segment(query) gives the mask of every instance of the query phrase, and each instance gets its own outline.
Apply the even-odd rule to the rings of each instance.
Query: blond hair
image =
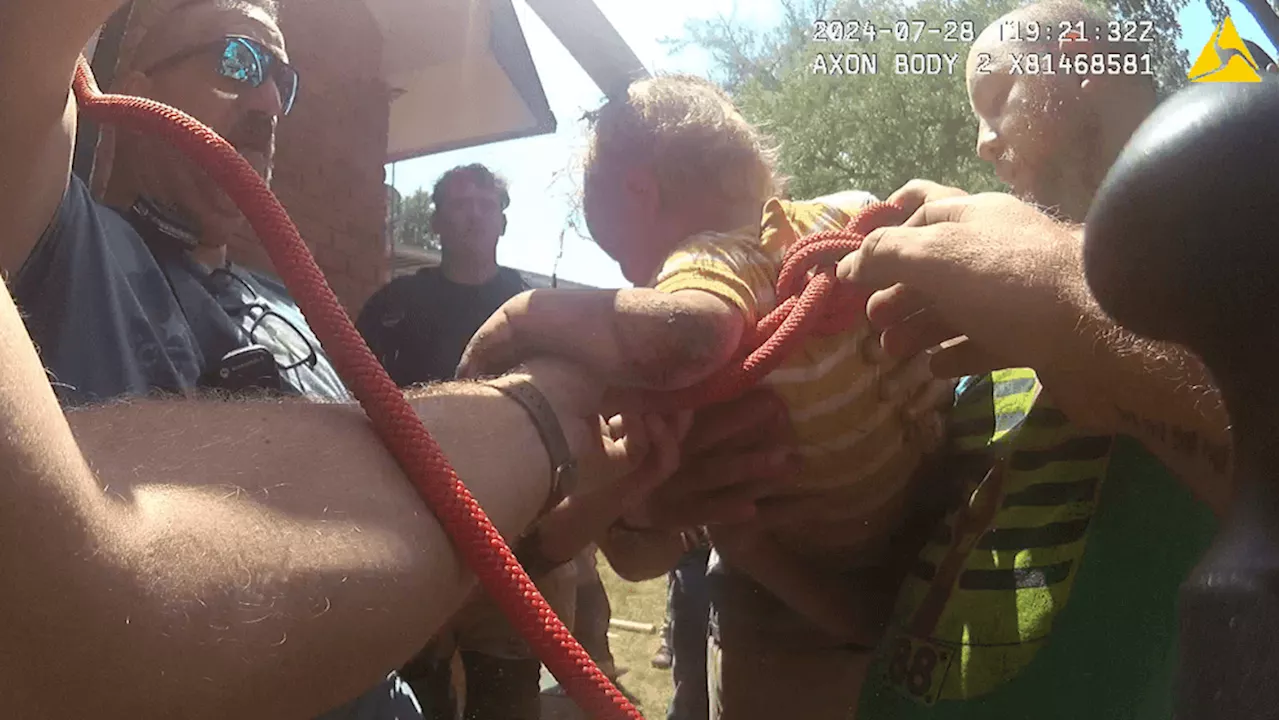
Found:
[[[588,173],[606,163],[650,163],[656,173],[663,200],[694,197],[722,202],[730,206],[764,202],[782,191],[782,180],[776,174],[777,151],[765,134],[748,122],[719,87],[704,79],[686,75],[664,75],[631,83],[624,97],[614,98],[588,117],[593,127],[585,165]]]

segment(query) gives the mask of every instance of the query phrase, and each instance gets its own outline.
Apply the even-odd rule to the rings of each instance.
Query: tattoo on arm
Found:
[[[1231,453],[1230,445],[1205,436],[1194,428],[1186,428],[1161,420],[1146,417],[1127,409],[1117,406],[1116,410],[1121,422],[1136,437],[1156,442],[1189,459],[1207,461],[1215,473],[1226,475],[1229,469]]]

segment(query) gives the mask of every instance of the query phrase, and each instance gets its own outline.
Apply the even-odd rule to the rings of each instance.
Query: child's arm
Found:
[[[888,616],[890,598],[875,588],[857,588],[839,573],[827,572],[801,556],[791,552],[763,533],[744,529],[732,529],[722,526],[711,530],[712,544],[732,567],[748,575],[798,613],[836,637],[868,647],[874,647],[878,642]]]
[[[639,288],[606,291],[544,290],[527,291],[507,302],[481,327],[465,351],[459,369],[459,377],[474,377],[502,372],[535,355],[554,355],[575,361],[606,379],[611,385],[655,389],[677,389],[694,384],[728,362],[736,351],[747,323],[741,310],[713,293],[697,290],[663,291]]]

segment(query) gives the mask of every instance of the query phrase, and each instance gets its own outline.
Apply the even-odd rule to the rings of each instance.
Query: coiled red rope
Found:
[[[375,429],[490,596],[579,706],[593,718],[641,720],[641,715],[597,667],[540,594],[500,534],[462,482],[399,389],[370,350],[334,294],[291,219],[260,176],[230,144],[190,115],[152,100],[100,93],[87,62],[81,57],[72,85],[81,111],[95,122],[118,125],[165,139],[203,168],[234,201],[262,242],[270,258],[339,373],[364,409]],[[836,286],[833,261],[860,246],[862,234],[897,217],[898,208],[880,203],[864,212],[843,231],[819,233],[788,249],[778,284],[779,308],[762,320],[745,346],[755,348],[741,361],[688,390],[654,395],[654,408],[694,407],[735,396],[756,383],[784,359],[787,352],[809,332],[832,332],[851,327],[862,316],[861,305],[842,301],[850,297]],[[829,265],[803,285],[809,270],[819,264]]]
[[[774,295],[780,301],[774,310],[762,318],[741,343],[746,350],[742,358],[691,387],[675,391],[654,393],[644,399],[645,411],[660,412],[699,407],[733,398],[755,385],[776,368],[811,334],[833,334],[854,328],[863,320],[867,297],[848,285],[840,285],[835,277],[835,263],[844,256],[859,249],[864,236],[875,228],[899,222],[903,211],[896,205],[878,202],[867,207],[840,230],[812,233],[786,248]]]

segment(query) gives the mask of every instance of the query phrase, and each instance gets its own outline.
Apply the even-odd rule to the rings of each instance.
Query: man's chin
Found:
[[[1046,189],[1037,182],[1026,173],[1019,173],[1004,181],[1009,187],[1010,193],[1019,199],[1032,204],[1043,206],[1048,201]]]

